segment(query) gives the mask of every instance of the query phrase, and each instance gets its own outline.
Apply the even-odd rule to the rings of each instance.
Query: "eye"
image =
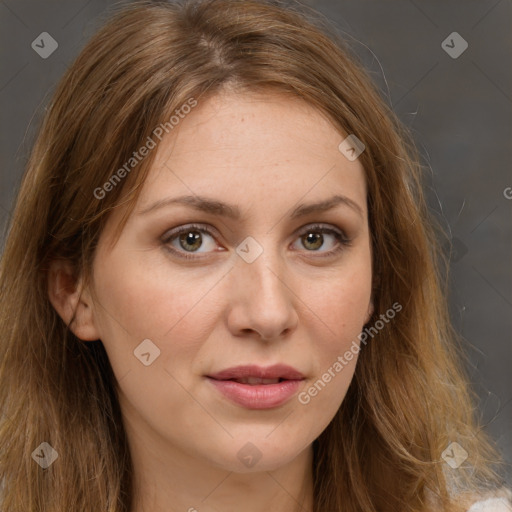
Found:
[[[193,255],[199,253],[215,252],[216,245],[214,232],[205,226],[196,224],[183,226],[166,233],[162,238],[162,242],[169,251],[181,258],[194,259],[199,258]],[[301,232],[297,241],[301,242],[302,246],[306,248],[309,253],[319,252],[324,257],[332,256],[351,244],[351,241],[346,237],[342,231],[322,225],[312,225],[308,229]],[[334,248],[326,251],[319,251],[325,244],[330,237],[331,243],[326,245],[334,246]],[[205,249],[201,251],[198,249]]]
[[[163,237],[162,241],[168,248],[173,253],[185,258],[193,258],[195,257],[185,253],[208,252],[208,245],[211,249],[215,249],[216,245],[214,239],[214,233],[204,226],[194,225],[183,226],[169,232]],[[208,243],[204,244],[204,233],[211,241]],[[206,250],[204,251],[197,250],[204,247],[206,246]]]
[[[301,232],[298,240],[302,246],[308,248],[307,252],[320,252],[322,253],[321,257],[328,256],[332,256],[351,244],[351,242],[342,232],[337,229],[326,227],[323,225],[311,225],[308,229]],[[326,245],[334,246],[334,248],[326,251],[318,251],[325,243],[327,234],[327,240],[331,239],[331,243]]]

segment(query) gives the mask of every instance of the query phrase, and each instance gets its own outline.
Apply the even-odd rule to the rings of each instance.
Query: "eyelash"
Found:
[[[162,242],[167,250],[181,258],[188,259],[198,259],[202,257],[191,255],[195,253],[182,252],[170,247],[168,244],[181,234],[193,231],[197,231],[204,232],[215,238],[215,233],[203,225],[195,224],[191,224],[179,228],[167,234],[162,238]],[[314,256],[319,258],[327,257],[331,257],[348,247],[352,245],[352,240],[348,239],[343,232],[330,228],[328,228],[320,224],[314,224],[309,226],[298,234],[299,238],[311,232],[324,233],[331,234],[335,237],[339,244],[337,248],[319,256]],[[306,251],[309,252],[317,252],[315,251]]]

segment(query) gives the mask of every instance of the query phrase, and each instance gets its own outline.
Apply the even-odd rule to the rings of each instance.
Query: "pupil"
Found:
[[[307,243],[311,243],[316,246],[313,248],[317,248],[321,247],[322,243],[321,242],[321,235],[310,233],[309,232],[306,236]]]
[[[196,232],[190,232],[183,234],[181,237],[181,241],[184,241],[185,245],[192,246],[192,249],[196,249],[200,247],[200,235]],[[183,248],[186,249],[183,245],[182,243]],[[195,243],[195,248],[194,246]]]

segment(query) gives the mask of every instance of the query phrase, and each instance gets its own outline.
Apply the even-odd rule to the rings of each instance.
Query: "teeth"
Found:
[[[279,378],[271,379],[265,379],[253,377],[244,377],[246,378],[234,379],[234,381],[239,383],[252,385],[263,384],[275,384],[279,383],[280,379]]]

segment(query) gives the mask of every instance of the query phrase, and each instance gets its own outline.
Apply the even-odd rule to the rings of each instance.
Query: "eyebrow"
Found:
[[[196,210],[203,212],[236,220],[241,219],[241,210],[236,206],[221,202],[217,200],[201,196],[186,195],[173,198],[164,198],[139,211],[138,215],[145,215],[153,211],[175,204],[183,204],[191,207]],[[293,219],[315,213],[325,212],[334,208],[339,205],[343,205],[349,207],[357,213],[364,219],[364,214],[362,208],[353,200],[341,194],[337,194],[327,199],[313,203],[305,203],[301,204],[293,210],[290,216]]]

